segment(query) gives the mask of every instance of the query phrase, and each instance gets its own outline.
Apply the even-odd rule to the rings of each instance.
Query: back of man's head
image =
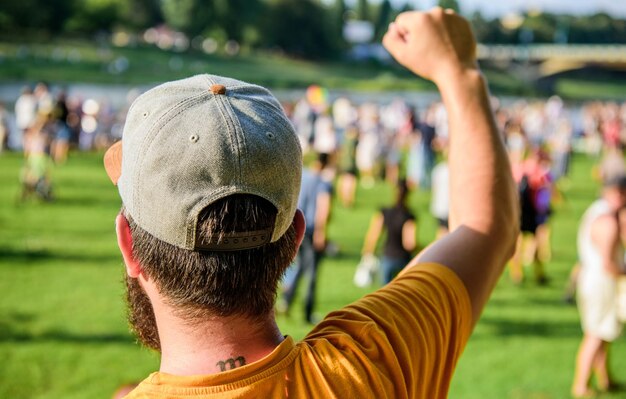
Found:
[[[132,234],[134,256],[148,277],[154,280],[159,292],[180,316],[191,323],[210,316],[244,316],[252,319],[264,317],[271,311],[279,278],[294,257],[297,248],[296,235],[292,223],[296,207],[301,175],[301,150],[295,133],[278,102],[266,89],[231,79],[209,75],[201,75],[159,86],[139,96],[130,108],[122,141],[110,149],[105,157],[106,172],[118,186]],[[131,304],[131,320],[143,314],[133,314],[133,301],[137,293],[129,292]],[[158,347],[158,340],[148,339],[148,346]]]

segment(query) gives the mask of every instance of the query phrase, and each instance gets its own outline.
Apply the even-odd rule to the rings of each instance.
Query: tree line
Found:
[[[344,25],[351,20],[369,21],[373,29],[373,43],[380,40],[390,22],[401,12],[412,8],[407,4],[398,10],[387,0],[374,3],[367,0],[358,0],[349,7],[344,0],[325,1],[319,0],[17,0],[0,0],[0,34],[6,38],[39,40],[61,36],[88,36],[120,29],[130,32],[140,32],[148,28],[164,24],[190,37],[211,37],[220,44],[232,39],[244,47],[255,49],[275,49],[293,56],[317,59],[330,59],[340,56],[348,46],[343,35]],[[603,13],[587,16],[558,15],[547,13],[526,13],[513,18],[487,18],[478,12],[470,16],[478,40],[483,43],[504,44],[553,43],[626,43],[626,21]],[[439,5],[459,11],[459,2],[455,0],[440,0]]]

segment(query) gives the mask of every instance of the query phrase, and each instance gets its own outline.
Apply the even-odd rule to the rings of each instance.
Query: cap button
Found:
[[[223,95],[226,94],[226,88],[224,85],[220,84],[214,84],[210,87],[210,91],[214,94],[219,94]]]

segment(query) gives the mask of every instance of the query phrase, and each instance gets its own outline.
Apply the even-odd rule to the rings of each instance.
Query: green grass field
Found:
[[[0,158],[0,398],[66,398],[108,398],[120,384],[140,379],[158,368],[158,356],[138,346],[126,327],[123,299],[121,258],[116,247],[113,222],[120,205],[116,190],[108,181],[101,166],[101,154],[73,153],[67,164],[54,169],[55,202],[44,203],[33,200],[18,204],[20,188],[18,177],[22,161],[20,154],[4,154]],[[517,288],[503,276],[462,357],[453,381],[450,397],[467,399],[568,398],[576,351],[581,335],[576,308],[562,304],[560,299],[569,270],[576,260],[575,237],[579,216],[599,191],[591,178],[592,160],[577,155],[573,165],[571,182],[565,192],[565,201],[557,206],[552,225],[553,259],[547,268],[552,283],[540,288],[530,281]],[[351,280],[372,210],[391,201],[391,190],[382,183],[370,190],[359,190],[356,208],[348,210],[335,206],[329,237],[340,246],[340,255],[323,261],[320,278],[318,311],[323,314],[355,300],[368,290],[354,288]],[[419,215],[419,237],[422,245],[432,240],[435,225],[428,214],[428,193],[416,193],[411,198],[412,207]],[[626,382],[626,342],[621,339],[614,343],[611,362],[619,380]],[[290,319],[279,318],[282,331],[299,339],[306,334],[308,327],[301,323],[300,305]],[[602,398],[625,398],[626,392],[622,392]]]

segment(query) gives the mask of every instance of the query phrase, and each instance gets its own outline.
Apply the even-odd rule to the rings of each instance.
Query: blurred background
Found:
[[[623,153],[626,142],[626,5],[623,1],[535,0],[415,0],[0,0],[0,360],[0,398],[109,398],[120,385],[139,380],[158,368],[158,356],[138,346],[126,326],[121,262],[112,225],[121,203],[102,168],[102,151],[121,138],[126,112],[133,98],[159,83],[202,73],[223,75],[266,86],[280,99],[300,138],[308,165],[321,152],[331,156],[323,175],[334,185],[333,202],[328,231],[329,244],[320,269],[315,310],[318,318],[381,286],[376,276],[367,284],[354,285],[353,276],[363,254],[370,218],[383,207],[392,205],[397,181],[405,178],[411,190],[406,204],[417,219],[417,251],[445,232],[440,220],[448,214],[441,186],[448,136],[446,114],[434,85],[416,77],[395,63],[380,43],[389,23],[402,11],[427,9],[436,5],[454,9],[470,20],[477,38],[479,63],[489,82],[494,112],[518,177],[532,174],[533,205],[546,219],[505,272],[461,360],[451,389],[451,398],[568,398],[581,333],[574,295],[577,226],[583,211],[598,195],[603,179],[626,170]],[[311,327],[302,318],[301,299],[297,299],[292,313],[278,318],[283,333],[302,339]],[[626,381],[626,344],[622,338],[613,344],[611,363],[618,381]],[[625,398],[625,390],[603,394],[603,398]]]

